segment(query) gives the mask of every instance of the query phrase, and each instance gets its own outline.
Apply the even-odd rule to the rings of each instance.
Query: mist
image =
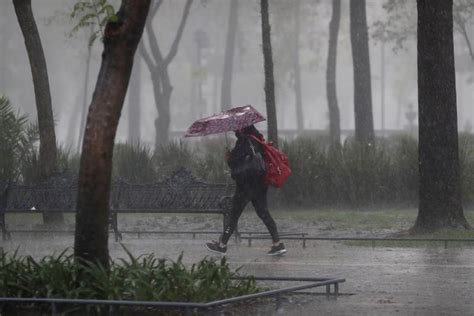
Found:
[[[170,101],[171,115],[170,138],[178,138],[195,119],[219,112],[222,108],[220,96],[230,1],[207,0],[193,2],[176,56],[169,65],[170,82],[173,88]],[[88,86],[84,87],[90,31],[86,28],[70,33],[77,22],[70,18],[75,0],[41,0],[32,3],[46,58],[51,90],[58,143],[67,148],[77,149],[84,106],[90,104],[100,64],[103,45],[99,38],[92,44]],[[387,16],[382,6],[385,1],[369,0],[367,4],[374,127],[377,134],[394,132],[411,128],[410,124],[416,124],[417,99],[416,44],[415,36],[406,40],[401,48],[391,42],[383,43],[373,36],[378,22],[386,22]],[[326,64],[331,0],[316,1],[302,0],[299,12],[300,27],[298,51],[301,70],[301,83],[304,124],[304,131],[323,131],[328,129],[328,109],[325,86]],[[250,104],[265,114],[264,79],[259,5],[257,1],[239,1],[238,23],[235,43],[231,106]],[[30,67],[23,39],[11,2],[2,0],[0,7],[1,46],[0,51],[0,93],[5,94],[20,113],[27,114],[31,122],[37,119]],[[298,129],[295,107],[294,78],[290,64],[292,30],[295,16],[291,11],[293,1],[275,1],[275,5],[270,4],[277,112],[280,136],[285,137],[285,132]],[[153,94],[153,82],[146,64],[138,51],[130,84],[138,81],[139,105],[128,95],[124,104],[116,138],[117,142],[129,142],[129,125],[130,111],[139,113],[139,142],[154,146],[155,129],[154,121],[158,115]],[[349,1],[345,0],[342,5],[337,61],[337,93],[341,116],[341,129],[348,132],[354,129],[353,74],[349,24]],[[467,46],[460,36],[455,36],[458,130],[470,132],[474,118],[473,107],[474,95],[473,82],[474,62],[469,59]],[[168,51],[175,36],[184,6],[185,0],[164,1],[152,23],[163,54]],[[468,30],[471,42],[474,38],[474,27],[472,22]],[[409,112],[416,118],[410,122],[407,117]],[[265,131],[265,122],[258,126]],[[118,1],[112,2],[117,10]],[[148,37],[144,32],[142,41]]]

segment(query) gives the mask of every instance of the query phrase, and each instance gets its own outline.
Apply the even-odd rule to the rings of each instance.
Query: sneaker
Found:
[[[218,254],[222,254],[222,255],[226,254],[227,248],[226,246],[222,247],[219,244],[219,242],[213,240],[212,242],[206,243],[206,248],[211,252]]]
[[[271,250],[266,254],[272,256],[277,256],[285,254],[287,251],[283,243],[280,243],[276,246],[272,246]]]

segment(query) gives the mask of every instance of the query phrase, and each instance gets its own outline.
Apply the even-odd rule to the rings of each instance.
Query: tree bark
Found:
[[[102,62],[97,81],[87,120],[80,165],[74,253],[75,257],[99,263],[105,267],[109,267],[108,237],[109,202],[114,141],[119,120],[131,73],[135,52],[143,31],[149,7],[150,0],[135,1],[129,0],[123,0],[117,15],[118,19],[116,23],[110,22],[106,25],[104,36],[104,50],[102,54]]]
[[[341,12],[341,0],[333,0],[332,5],[332,16],[329,27],[329,38],[327,62],[326,81],[326,87],[328,104],[329,118],[329,131],[331,144],[339,145],[341,140],[340,121],[340,114],[338,104],[336,86],[336,76],[337,54],[337,46]]]
[[[272,53],[271,38],[271,28],[269,18],[268,0],[260,0],[261,10],[262,38],[262,46],[264,62],[265,88],[264,86],[267,113],[268,133],[268,140],[272,142],[278,148],[278,133],[276,109],[275,98],[274,77]]]
[[[418,18],[418,37],[417,41],[418,71],[419,134],[419,206],[418,215],[412,232],[428,232],[447,227],[470,227],[464,215],[461,196],[457,122],[455,75],[454,61],[452,0],[417,0]]]
[[[56,171],[57,165],[57,148],[51,97],[47,67],[43,49],[39,33],[35,21],[31,5],[31,0],[13,0],[13,3],[19,24],[22,31],[31,68],[35,97],[37,112],[40,143],[39,152],[39,179],[43,180],[49,177]],[[44,213],[43,218],[45,224],[59,224],[63,223],[63,217],[61,213]]]
[[[299,50],[300,19],[300,0],[296,0],[294,4],[294,14],[295,32],[294,32],[293,57],[294,81],[295,100],[296,118],[296,123],[299,134],[303,133],[304,127],[304,114],[302,100],[301,74]]]
[[[235,40],[237,31],[238,23],[238,0],[230,0],[229,16],[227,33],[225,53],[223,69],[223,73],[221,87],[221,110],[226,110],[232,107],[232,88],[233,70],[235,47]]]
[[[365,145],[369,145],[374,143],[374,130],[372,108],[371,83],[371,79],[370,62],[368,40],[368,32],[366,14],[366,0],[350,0],[350,17],[351,39],[354,73],[354,103],[355,125],[355,137],[358,142]]]

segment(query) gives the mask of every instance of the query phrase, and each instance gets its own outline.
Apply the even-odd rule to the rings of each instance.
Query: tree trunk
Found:
[[[300,0],[296,0],[294,6],[294,20],[295,26],[294,39],[295,41],[293,45],[293,66],[295,79],[294,84],[295,98],[296,120],[297,129],[300,135],[304,129],[304,115],[302,99],[301,74],[299,52],[300,16]]]
[[[171,118],[170,111],[170,102],[171,94],[173,89],[171,85],[167,70],[158,75],[152,76],[152,82],[160,82],[159,86],[155,84],[153,89],[155,101],[159,115],[157,119],[155,119],[155,149],[167,144],[169,136],[168,137]]]
[[[332,17],[330,22],[329,31],[328,58],[327,56],[326,86],[329,116],[329,131],[331,142],[331,144],[339,145],[341,140],[340,121],[340,114],[338,104],[336,86],[336,76],[337,54],[337,46],[341,12],[341,0],[333,0],[332,5]]]
[[[114,140],[130,77],[136,48],[141,37],[145,23],[150,2],[145,0],[141,1],[122,0],[121,7],[117,14],[118,22],[108,22],[104,34],[104,50],[102,54],[102,62],[87,120],[80,165],[74,252],[75,257],[99,263],[105,267],[109,266],[108,241],[109,202]]]
[[[40,143],[39,154],[39,178],[43,180],[49,177],[56,171],[57,165],[57,152],[56,139],[54,127],[54,121],[49,82],[46,62],[39,33],[34,18],[31,5],[31,0],[13,0],[13,3],[19,24],[22,31],[31,68],[35,97],[37,112]],[[63,217],[61,213],[44,213],[43,218],[45,224],[59,224],[63,223]]]
[[[133,66],[131,79],[130,84],[130,88],[128,94],[128,142],[131,144],[139,144],[141,136],[140,125],[141,94],[141,64],[140,55],[135,55],[135,61]]]
[[[368,40],[368,32],[366,14],[366,0],[350,0],[350,18],[351,40],[354,74],[354,103],[355,125],[355,137],[358,142],[365,145],[369,145],[374,143],[374,132],[372,108],[371,83],[371,79],[370,62]]]
[[[454,65],[452,0],[417,0],[418,16],[418,92],[419,114],[419,206],[418,217],[412,230],[417,233],[422,232],[430,232],[440,228],[449,227],[457,227],[470,228],[464,216],[461,197],[457,123],[455,73]]]
[[[169,52],[165,57],[162,53],[156,36],[152,26],[152,22],[163,1],[156,1],[151,9],[146,26],[148,40],[151,54],[147,50],[143,42],[140,46],[140,53],[144,60],[150,73],[154,87],[155,102],[158,113],[158,117],[155,121],[155,149],[168,142],[169,132],[169,128],[171,119],[170,112],[170,99],[173,88],[169,76],[168,67],[178,52],[178,47],[183,33],[193,0],[187,0],[184,7],[183,12],[179,26]]]
[[[227,34],[226,43],[223,72],[221,87],[221,110],[226,110],[232,107],[232,89],[233,67],[234,62],[235,42],[238,24],[238,0],[230,0],[229,16]]]
[[[262,38],[262,44],[264,63],[265,87],[264,86],[266,104],[268,128],[268,140],[273,142],[273,144],[278,148],[278,133],[276,109],[275,99],[274,80],[271,39],[271,29],[269,19],[269,15],[268,0],[260,0],[261,10]]]

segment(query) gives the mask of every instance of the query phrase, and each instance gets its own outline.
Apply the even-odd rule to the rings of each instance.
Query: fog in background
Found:
[[[171,130],[184,131],[194,120],[221,111],[220,92],[229,9],[229,0],[194,0],[177,55],[169,67],[173,92],[171,98]],[[32,3],[47,62],[58,143],[76,149],[84,99],[84,85],[89,29],[84,29],[70,36],[70,32],[76,23],[69,18],[75,0],[36,0]],[[367,14],[369,29],[374,127],[379,131],[382,127],[382,98],[385,111],[383,122],[385,130],[405,129],[408,124],[406,113],[417,108],[416,42],[414,38],[405,42],[405,48],[394,52],[392,42],[384,45],[372,38],[373,23],[387,19],[382,7],[384,0],[367,0]],[[331,0],[302,0],[300,44],[300,58],[305,129],[326,129],[328,125],[326,90],[326,64]],[[232,105],[251,104],[265,114],[265,103],[259,0],[240,0],[235,52],[232,98]],[[8,96],[18,112],[28,114],[30,120],[36,121],[36,113],[30,67],[23,39],[11,1],[0,1],[0,92]],[[280,130],[296,129],[295,100],[291,67],[289,61],[292,20],[291,10],[276,11],[270,0],[278,122]],[[353,100],[353,80],[349,22],[349,0],[343,0],[337,59],[337,89],[342,129],[354,129]],[[129,98],[125,100],[116,141],[127,141],[129,106],[140,112],[141,143],[154,144],[154,121],[157,115],[149,70],[137,52],[136,62],[140,63],[140,104],[129,104]],[[455,37],[459,130],[469,130],[474,118],[473,60],[468,60],[466,44]],[[154,21],[154,28],[164,54],[168,51],[182,15],[184,0],[165,0]],[[90,103],[101,60],[102,44],[98,39],[93,45],[87,103]],[[199,46],[195,36],[199,32],[209,39]],[[117,10],[119,1],[111,1]],[[470,34],[472,40],[474,32],[471,25]],[[262,122],[258,127],[265,129],[266,125]],[[382,97],[382,78],[385,89]],[[198,90],[203,92],[200,100]]]

